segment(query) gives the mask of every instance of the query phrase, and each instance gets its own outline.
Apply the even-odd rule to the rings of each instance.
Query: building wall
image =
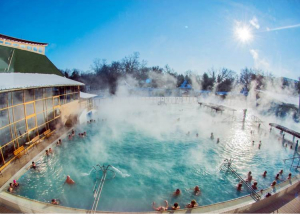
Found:
[[[12,152],[22,146],[26,147],[26,143],[38,135],[42,135],[45,130],[49,129],[53,130],[62,121],[61,114],[61,109],[65,109],[65,105],[72,104],[69,108],[74,108],[72,103],[78,103],[79,95],[79,86],[67,86],[63,87],[57,87],[41,88],[21,90],[17,90],[9,92],[0,92],[0,167],[8,161],[14,156]]]
[[[71,102],[62,106],[61,107],[61,120],[63,124],[66,124],[67,120],[70,119],[72,120],[72,117],[77,117],[85,108],[84,106],[80,105],[79,100],[78,100]]]
[[[0,45],[5,46],[11,47],[19,49],[24,50],[41,54],[45,55],[45,47],[44,45],[30,44],[21,42],[13,41],[5,39],[0,38]]]

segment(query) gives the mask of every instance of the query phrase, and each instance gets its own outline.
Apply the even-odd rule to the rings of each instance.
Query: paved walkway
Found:
[[[296,189],[298,190],[292,192],[291,194],[287,194],[276,203],[274,203],[255,212],[258,213],[300,213],[300,188]]]

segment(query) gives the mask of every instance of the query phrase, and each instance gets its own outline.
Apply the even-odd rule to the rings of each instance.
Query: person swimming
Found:
[[[201,192],[201,191],[199,187],[200,186],[195,186],[194,189],[194,193],[197,197]]]
[[[59,201],[55,199],[52,199],[51,202],[51,204],[55,205],[59,205]]]
[[[280,174],[278,173],[275,178],[277,181],[279,178]]]
[[[237,190],[240,191],[242,190],[242,182],[239,182],[237,186]]]
[[[263,171],[265,172],[261,175],[264,177],[266,177],[267,173],[267,171]]]
[[[71,140],[72,138],[71,134],[70,136],[69,134],[68,139]]]
[[[252,141],[252,145],[254,145],[255,141]]]
[[[259,150],[261,147],[261,142],[260,140],[258,147]]]
[[[14,187],[18,187],[19,185],[19,183],[15,180],[13,180],[13,185]]]
[[[50,147],[49,150],[49,154],[53,154],[53,151]]]
[[[280,176],[281,175],[283,174],[283,170],[281,169],[279,172]]]
[[[187,208],[193,208],[198,206],[197,202],[194,200],[192,200],[191,203],[187,204],[186,207]]]
[[[11,193],[13,192],[13,189],[14,187],[12,183],[11,184],[10,182],[9,187],[7,191]]]
[[[255,181],[252,186],[252,187],[255,191],[257,188],[257,182]]]
[[[214,134],[212,132],[210,138],[213,139],[214,139]]]
[[[220,141],[219,137],[218,139],[217,137],[217,143],[221,142]]]
[[[196,135],[197,138],[199,136],[197,132]]]
[[[176,190],[177,191],[173,192],[173,196],[177,196],[181,194],[181,193],[180,189],[176,189]]]
[[[176,202],[175,202],[172,208],[172,210],[176,210],[180,209],[180,207],[178,203]]]
[[[36,169],[37,167],[34,161],[33,160],[31,167],[31,168]]]
[[[290,172],[287,178],[287,180],[291,179],[292,174]]]
[[[49,156],[49,152],[50,151],[46,150],[46,156]]]
[[[271,187],[275,187],[275,186],[277,183],[275,179],[271,184]]]
[[[168,209],[169,205],[167,200],[164,201],[166,206],[165,207],[163,206],[155,207],[155,202],[152,203],[152,208],[157,211],[166,211]]]
[[[71,179],[69,175],[67,175],[67,177],[65,181],[65,183],[70,184],[70,185],[75,184],[75,181]]]

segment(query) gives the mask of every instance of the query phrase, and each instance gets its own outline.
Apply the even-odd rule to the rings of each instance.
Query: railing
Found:
[[[245,184],[246,187],[251,191],[250,195],[255,201],[259,201],[261,197],[252,187],[249,182],[245,181],[231,166],[232,164],[232,160],[225,159],[223,164],[221,165],[220,169],[221,171],[225,171],[225,168],[227,172],[228,170],[232,173],[237,177],[238,177],[243,184]]]
[[[96,169],[96,167],[92,167],[94,168],[96,172],[102,171],[103,173],[101,179],[97,178],[96,179],[95,183],[93,188],[94,200],[90,213],[95,213],[97,209],[103,187],[106,180],[107,172],[108,171],[112,171],[114,173],[112,179],[116,176],[115,175],[114,171],[107,169],[112,166],[108,165],[105,167],[106,166],[100,166],[98,163],[99,170]]]

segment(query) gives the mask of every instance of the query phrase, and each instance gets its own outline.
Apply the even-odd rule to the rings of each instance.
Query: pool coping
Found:
[[[50,147],[61,138],[65,138],[68,133],[71,129],[75,129],[77,127],[72,127],[56,138],[39,153],[35,156],[18,171],[9,179],[7,181],[0,189],[0,202],[9,207],[15,210],[19,210],[20,212],[31,213],[41,212],[50,213],[86,213],[90,211],[83,209],[69,207],[65,206],[54,205],[47,203],[27,198],[22,196],[16,195],[9,193],[5,190],[12,181],[12,178],[17,179],[25,173],[28,169],[31,164],[31,162],[40,159],[45,152]],[[239,211],[245,210],[246,212],[250,212],[248,208],[252,206],[252,212],[256,210],[260,209],[274,201],[274,199],[278,198],[278,195],[283,195],[285,192],[290,191],[300,186],[300,175],[296,175],[289,180],[287,180],[276,185],[276,188],[270,188],[264,189],[263,195],[269,192],[272,193],[272,196],[266,199],[264,198],[256,202],[250,195],[246,195],[241,197],[230,200],[212,204],[198,207],[191,209],[186,209],[173,210],[163,211],[166,213],[209,213],[207,212],[217,213],[234,211],[238,210]],[[111,211],[95,211],[98,213],[115,213],[117,212]],[[150,212],[122,212],[125,213],[157,213],[149,211]],[[267,201],[270,203],[263,203]]]

